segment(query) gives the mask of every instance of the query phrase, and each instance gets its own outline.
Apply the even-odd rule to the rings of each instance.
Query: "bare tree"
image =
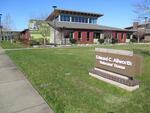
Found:
[[[139,43],[140,41],[140,39],[141,41],[144,36],[145,32],[145,30],[137,30],[137,32],[135,32],[135,34],[137,38],[137,42]]]
[[[110,42],[111,44],[112,38],[112,32],[108,31],[105,31],[104,34],[105,42],[109,44]]]
[[[140,21],[144,19],[145,19],[146,22],[146,19],[150,18],[150,0],[142,0],[138,2],[137,2],[133,5],[134,7],[134,13],[135,13],[137,17],[136,16],[136,20]]]
[[[2,25],[4,30],[10,30],[15,29],[15,27],[12,19],[10,15],[11,14],[6,14],[5,16],[4,14],[2,21]]]

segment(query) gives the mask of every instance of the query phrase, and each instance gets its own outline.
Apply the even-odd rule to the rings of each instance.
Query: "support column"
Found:
[[[72,22],[72,16],[70,16],[70,22]]]
[[[90,21],[89,22],[90,18],[88,18],[88,19],[88,24]]]
[[[58,18],[60,23],[61,20],[59,19],[61,19],[60,16],[61,18],[60,14]]]
[[[133,34],[131,34],[130,37],[131,40],[133,38]]]

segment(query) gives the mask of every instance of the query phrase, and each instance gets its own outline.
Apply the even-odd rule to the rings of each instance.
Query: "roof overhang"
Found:
[[[119,28],[106,26],[94,24],[89,24],[81,23],[77,23],[63,22],[56,22],[55,26],[54,27],[54,22],[50,21],[47,21],[49,24],[50,25],[53,27],[61,29],[65,29],[72,30],[70,29],[75,30],[75,29],[78,30],[88,30],[99,31],[103,31],[103,30],[107,31],[111,31],[126,32],[135,32],[132,30],[128,30]]]
[[[92,16],[97,18],[103,16],[103,14],[97,13],[86,12],[78,11],[69,10],[61,9],[55,9],[48,17],[46,20],[52,21],[54,18],[55,17],[56,17],[61,14],[69,14],[76,15],[80,16],[78,15],[83,16],[88,16],[86,17],[91,16]]]

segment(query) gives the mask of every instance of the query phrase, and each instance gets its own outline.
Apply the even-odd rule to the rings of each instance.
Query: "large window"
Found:
[[[61,21],[70,21],[70,16],[68,15],[61,15]]]
[[[86,23],[96,24],[97,22],[97,18],[91,18],[93,17],[90,18],[82,16],[78,16],[72,15],[63,14],[61,15],[60,16],[60,21],[64,21],[73,22]],[[89,18],[89,22],[88,20]]]
[[[84,23],[88,23],[88,18],[86,17],[76,16],[72,16],[72,18],[71,22],[77,22]]]
[[[89,23],[96,24],[97,23],[97,19],[95,18],[90,18],[89,21]]]

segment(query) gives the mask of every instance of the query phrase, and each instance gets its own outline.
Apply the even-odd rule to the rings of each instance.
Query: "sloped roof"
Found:
[[[150,29],[150,23],[145,23],[147,24],[143,23],[145,24],[140,24],[136,27],[145,27]],[[133,26],[128,26],[130,27],[126,27],[125,29],[133,29]]]
[[[56,9],[48,16],[46,20],[49,20],[50,21],[54,19],[54,17],[59,15],[63,13],[64,14],[71,14],[76,15],[89,16],[98,17],[96,18],[103,16],[103,14],[90,12],[77,11],[73,10],[59,9],[58,8]]]
[[[113,27],[108,26],[93,24],[79,23],[67,22],[56,22],[56,27],[58,28],[73,29],[78,29],[93,30],[103,30],[118,31],[123,31],[130,32],[132,31],[124,29]],[[49,22],[47,21],[50,25],[54,26],[54,22],[50,21]]]

